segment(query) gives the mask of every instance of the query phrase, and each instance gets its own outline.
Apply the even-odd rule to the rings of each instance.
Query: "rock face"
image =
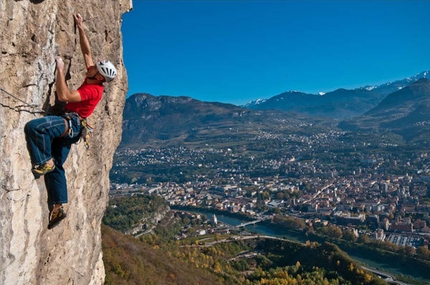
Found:
[[[108,1],[90,0],[0,0],[0,47],[1,51],[0,76],[0,284],[103,284],[105,274],[102,259],[100,223],[108,202],[109,174],[114,152],[120,141],[122,116],[127,86],[127,80],[122,55],[121,15],[132,8],[132,0],[112,0]],[[95,128],[88,151],[81,142],[73,146],[65,166],[69,191],[69,203],[64,206],[68,217],[52,230],[47,230],[49,211],[43,177],[36,180],[30,171],[31,165],[23,129],[29,120],[42,116],[38,111],[51,109],[55,104],[55,55],[59,55],[64,59],[68,85],[72,89],[77,89],[85,77],[85,67],[80,48],[78,32],[74,24],[73,13],[79,13],[83,16],[86,33],[90,41],[94,59],[110,59],[118,68],[118,77],[113,83],[106,84],[103,98],[88,121]]]

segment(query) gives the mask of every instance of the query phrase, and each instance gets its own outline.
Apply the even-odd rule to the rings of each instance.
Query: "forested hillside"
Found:
[[[386,284],[383,280],[364,270],[334,245],[327,243],[322,245],[315,243],[310,243],[303,245],[293,242],[259,238],[247,240],[221,240],[218,236],[218,241],[209,246],[202,245],[197,242],[162,242],[155,236],[149,236],[140,240],[128,236],[103,225],[103,248],[106,271],[106,284],[158,284],[162,285],[175,284],[198,284],[202,285],[209,284],[321,284],[329,285],[338,284]],[[253,252],[258,254],[244,254]]]

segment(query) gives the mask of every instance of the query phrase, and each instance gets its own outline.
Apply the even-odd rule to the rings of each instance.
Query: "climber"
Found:
[[[51,115],[32,120],[26,124],[24,129],[32,162],[32,171],[36,178],[44,175],[45,183],[48,193],[48,202],[50,211],[48,229],[52,228],[67,216],[63,208],[63,204],[68,202],[67,183],[63,165],[69,153],[71,145],[79,141],[83,127],[82,123],[90,116],[101,99],[104,91],[103,83],[112,81],[116,77],[117,72],[113,64],[107,60],[94,62],[92,58],[90,44],[83,27],[83,19],[81,15],[75,13],[74,20],[79,32],[79,40],[86,67],[86,77],[82,85],[76,90],[70,90],[66,83],[64,71],[64,62],[60,57],[56,57],[56,66],[57,70],[56,81],[56,93],[59,101],[66,102],[64,114],[57,116]]]

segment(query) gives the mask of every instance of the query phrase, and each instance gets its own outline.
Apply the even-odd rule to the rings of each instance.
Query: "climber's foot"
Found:
[[[66,219],[66,214],[63,209],[63,208],[62,204],[61,206],[55,207],[54,208],[50,214],[50,218],[48,226],[48,229],[51,229],[58,225],[65,217]]]
[[[55,164],[52,164],[46,163],[42,165],[40,165],[32,169],[33,174],[40,177],[41,176],[53,171],[54,169],[55,171]]]

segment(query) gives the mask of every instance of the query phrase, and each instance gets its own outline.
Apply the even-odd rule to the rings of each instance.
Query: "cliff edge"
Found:
[[[127,88],[127,82],[122,53],[121,16],[132,8],[132,0],[113,0],[109,1],[87,0],[0,0],[0,48],[1,52],[0,73],[0,266],[0,284],[103,284],[105,276],[101,247],[101,220],[108,202],[109,176],[114,152],[120,141],[122,116]],[[47,229],[49,212],[47,202],[47,195],[43,178],[35,179],[30,170],[31,164],[23,129],[29,120],[42,116],[38,111],[51,109],[55,105],[55,56],[60,55],[64,59],[68,85],[72,89],[78,89],[84,78],[85,66],[79,44],[79,35],[74,23],[73,13],[79,13],[83,16],[85,29],[91,44],[94,59],[110,59],[118,68],[118,75],[114,82],[106,85],[102,100],[88,120],[95,128],[89,150],[81,142],[73,146],[65,165],[69,191],[69,203],[64,205],[68,217],[52,230]]]

